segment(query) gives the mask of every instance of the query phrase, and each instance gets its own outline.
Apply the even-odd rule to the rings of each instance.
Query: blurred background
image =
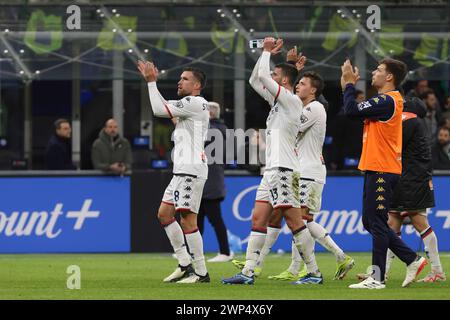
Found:
[[[2,0],[0,8],[0,169],[19,167],[36,170],[45,168],[44,159],[45,148],[52,130],[52,124],[58,118],[69,118],[72,125],[72,159],[79,169],[92,169],[90,149],[106,120],[111,117],[117,119],[120,131],[132,142],[138,137],[150,138],[137,141],[148,145],[150,156],[170,159],[171,141],[171,122],[152,118],[146,88],[135,66],[138,57],[155,61],[162,73],[159,88],[164,96],[176,98],[176,82],[184,66],[193,65],[205,69],[209,81],[204,92],[206,100],[218,102],[222,107],[222,117],[229,128],[264,128],[268,109],[261,98],[249,87],[248,78],[260,52],[249,48],[248,41],[270,35],[285,39],[286,50],[295,45],[309,59],[305,69],[318,71],[326,81],[325,96],[329,103],[327,136],[324,154],[328,169],[351,169],[356,167],[359,151],[345,149],[360,148],[358,140],[345,147],[340,114],[342,99],[339,82],[341,64],[347,56],[362,70],[362,81],[357,86],[368,97],[374,93],[370,88],[370,73],[382,57],[388,56],[405,61],[410,71],[404,89],[407,94],[421,80],[426,80],[422,86],[433,90],[439,123],[443,125],[448,117],[450,69],[449,46],[449,1],[384,1],[381,5],[381,29],[368,30],[366,23],[371,14],[365,13],[370,2],[348,1],[344,3],[317,1],[160,1],[66,1],[18,1]],[[70,4],[77,4],[81,10],[81,25],[79,30],[69,30],[66,23],[71,14],[65,12]],[[284,60],[283,54],[275,58],[275,63]]]

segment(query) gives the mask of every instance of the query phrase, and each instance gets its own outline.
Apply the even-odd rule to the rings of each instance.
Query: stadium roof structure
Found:
[[[326,80],[337,80],[340,76],[340,66],[345,58],[349,57],[366,65],[363,69],[368,77],[380,58],[390,56],[405,61],[409,66],[411,79],[425,76],[429,79],[448,80],[450,72],[449,38],[450,30],[450,3],[443,1],[426,2],[417,1],[387,1],[381,8],[381,29],[369,29],[366,24],[370,16],[366,11],[368,3],[313,1],[262,3],[232,2],[228,5],[182,1],[135,1],[123,5],[118,1],[78,1],[74,3],[80,7],[81,29],[70,30],[66,21],[72,16],[66,10],[74,1],[28,1],[28,6],[20,5],[23,1],[3,1],[0,7],[0,79],[31,81],[35,80],[106,79],[140,79],[135,63],[139,59],[154,60],[166,78],[176,78],[180,69],[188,65],[200,65],[213,77],[227,79],[247,79],[259,51],[248,47],[247,41],[270,35],[283,38],[287,49],[295,45],[309,58],[305,70],[314,69],[324,74]]]

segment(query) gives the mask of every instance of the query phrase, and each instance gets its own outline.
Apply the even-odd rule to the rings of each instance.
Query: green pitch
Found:
[[[356,266],[343,281],[332,281],[335,270],[335,260],[331,254],[321,253],[316,256],[324,278],[324,285],[306,286],[292,285],[288,282],[278,282],[266,279],[268,275],[278,274],[290,264],[290,254],[269,256],[262,274],[253,286],[240,286],[222,285],[220,281],[222,277],[227,277],[236,273],[237,269],[229,263],[207,263],[212,282],[208,284],[196,284],[184,285],[173,283],[163,283],[162,279],[173,271],[177,262],[167,254],[96,254],[32,255],[0,255],[0,299],[179,299],[183,300],[202,299],[263,299],[267,300],[276,299],[450,299],[450,281],[432,284],[415,283],[409,288],[400,288],[406,271],[403,265],[397,258],[394,262],[391,274],[385,290],[352,290],[347,288],[349,284],[356,282],[355,273],[364,272],[370,261],[370,256],[366,253],[358,253],[350,254],[355,258]],[[67,290],[67,280],[70,275],[66,273],[69,265],[78,265],[81,270],[81,290]],[[450,255],[442,252],[441,257],[444,269],[450,276]],[[429,270],[429,264],[422,275],[423,277]]]

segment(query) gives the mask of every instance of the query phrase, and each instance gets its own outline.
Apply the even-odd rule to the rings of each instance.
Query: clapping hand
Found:
[[[146,62],[138,60],[138,68],[144,78],[147,82],[152,82],[156,81],[158,76],[159,72],[155,65],[151,62],[145,61]]]
[[[356,83],[360,78],[359,70],[356,66],[353,71],[353,67],[349,59],[347,59],[344,63],[341,68],[342,73],[341,80],[341,84],[342,90],[344,90],[347,84],[356,84]]]

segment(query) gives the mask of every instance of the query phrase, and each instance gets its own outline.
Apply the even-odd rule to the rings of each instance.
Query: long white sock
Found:
[[[174,252],[177,258],[179,265],[184,266],[188,266],[191,262],[191,258],[187,251],[182,229],[178,223],[174,218],[172,221],[165,225],[163,225],[166,233],[174,250]]]
[[[437,238],[434,232],[431,227],[427,228],[427,229],[420,233],[422,239],[427,250],[428,255],[431,263],[432,270],[439,272],[443,272],[440,260],[438,249],[438,245]]]
[[[329,251],[335,255],[337,261],[340,262],[345,259],[345,254],[343,251],[334,241],[323,226],[314,221],[312,221],[307,223],[307,226],[313,238],[321,245]]]
[[[256,266],[262,268],[264,263],[265,258],[270,252],[272,247],[278,238],[282,228],[268,227],[264,245],[258,258]]]
[[[294,240],[292,241],[291,254],[291,263],[288,269],[288,271],[296,276],[297,276],[299,272],[302,259],[294,242]]]
[[[252,231],[250,235],[246,253],[246,262],[242,272],[244,275],[251,276],[254,274],[254,270],[258,259],[265,242],[266,236],[265,230],[263,231]]]
[[[393,259],[395,258],[395,254],[389,249],[388,248],[386,259],[386,264],[385,275],[388,275],[392,264]],[[401,238],[401,232],[397,232],[398,237]]]
[[[187,243],[190,251],[193,257],[193,266],[195,271],[197,275],[203,276],[207,274],[207,272],[203,250],[203,242],[202,237],[198,229],[194,230],[196,231],[185,234]]]
[[[295,244],[305,264],[306,264],[308,273],[316,274],[320,274],[315,258],[314,249],[315,242],[311,235],[309,230],[305,226],[305,228],[295,232],[294,237]]]

